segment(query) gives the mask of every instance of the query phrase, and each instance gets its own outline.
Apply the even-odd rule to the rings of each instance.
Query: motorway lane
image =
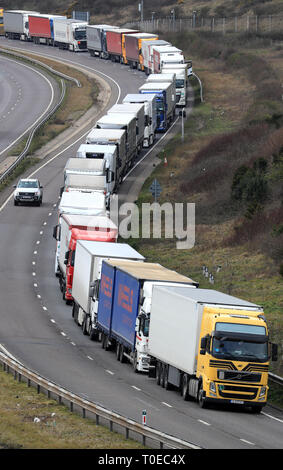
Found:
[[[3,152],[9,146],[37,121],[52,105],[54,92],[53,87],[57,88],[59,86],[45,76],[41,72],[28,65],[19,63],[15,61],[0,55],[0,94],[1,98],[0,103],[0,157]]]
[[[0,230],[4,235],[5,254],[0,250],[0,264],[1,310],[4,314],[1,323],[0,342],[16,356],[29,366],[69,389],[132,418],[140,422],[142,409],[147,409],[149,425],[208,448],[281,448],[282,421],[273,420],[264,415],[254,416],[241,411],[200,410],[197,404],[184,402],[176,392],[168,392],[156,386],[153,380],[138,374],[134,374],[130,365],[124,365],[117,362],[113,353],[103,351],[99,343],[90,342],[89,338],[83,336],[81,331],[71,318],[71,309],[63,303],[57,280],[54,275],[54,241],[52,237],[52,228],[56,221],[56,209],[53,205],[58,202],[58,189],[62,183],[62,170],[65,162],[72,152],[72,148],[38,173],[45,187],[44,203],[42,208],[12,207],[10,202],[0,215]],[[108,64],[113,66],[112,77],[118,72],[123,85],[128,89],[130,85],[127,73],[123,76],[123,67],[118,64]],[[17,223],[13,222],[13,216],[17,216]]]

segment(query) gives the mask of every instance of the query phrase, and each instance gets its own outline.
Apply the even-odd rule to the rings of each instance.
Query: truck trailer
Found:
[[[43,44],[50,45],[54,46],[54,21],[60,19],[67,20],[66,16],[41,14],[37,14],[31,15],[29,14],[28,18],[29,26],[29,33],[31,38],[35,44]]]
[[[165,132],[170,124],[173,120],[175,115],[176,90],[172,82],[165,83],[159,82],[161,83],[146,83],[139,88],[139,93],[144,94],[155,94],[156,96],[157,129],[155,129],[159,132]]]
[[[175,64],[185,63],[183,52],[179,49],[173,46],[166,47],[160,46],[153,46],[152,52],[153,58],[153,73],[160,73],[164,65],[170,63],[177,63]]]
[[[268,341],[268,331],[263,309],[255,304],[211,289],[196,289],[188,290],[178,287],[162,287],[156,286],[153,290],[149,334],[148,351],[150,359],[149,376],[156,378],[156,383],[168,389],[173,386],[181,391],[184,400],[191,398],[198,400],[200,406],[205,407],[211,403],[223,403],[251,407],[252,411],[259,412],[266,403],[268,386],[267,382],[270,351],[272,350],[271,358],[276,361],[277,345],[271,346]]]
[[[144,33],[138,32],[140,33],[125,34],[124,38],[125,40],[125,56],[124,63],[129,65],[132,68],[138,69],[144,71],[144,64],[142,52],[142,44],[146,41],[153,40],[157,40],[158,38],[157,34],[148,33]]]
[[[77,192],[68,192],[64,191],[62,195],[58,209],[58,215],[57,236],[53,231],[53,235],[56,240],[55,267],[55,275],[58,276],[60,275],[58,260],[59,262],[60,250],[60,230],[61,220],[62,214],[87,215],[94,216],[108,216],[109,215],[106,209],[106,200],[105,195],[101,194],[92,194]]]
[[[148,147],[152,145],[155,139],[155,135],[157,124],[157,98],[155,94],[127,94],[123,100],[123,103],[130,103],[134,104],[137,103],[143,103],[144,105],[145,120],[144,127],[144,132],[143,147]]]
[[[35,15],[40,13],[35,11],[17,10],[5,10],[3,14],[4,33],[6,38],[13,39],[19,39],[23,41],[27,41],[31,39],[29,31],[29,15]]]
[[[189,278],[168,269],[157,263],[149,263],[129,262],[121,260],[111,260],[102,262],[101,281],[100,285],[97,318],[97,327],[101,334],[102,347],[116,350],[117,359],[123,362],[127,359],[133,364],[134,371],[148,372],[148,332],[150,327],[151,305],[152,288],[156,285],[181,285],[191,289],[199,285]]]
[[[90,150],[93,145],[99,145],[103,147],[98,152],[86,151],[85,156],[87,158],[102,158],[103,153],[103,158],[108,159],[107,155],[111,155],[108,151],[108,147],[113,145],[117,148],[116,163],[116,170],[115,183],[115,190],[117,189],[122,181],[123,177],[126,173],[127,164],[126,145],[126,131],[122,129],[103,129],[93,128],[89,133],[86,138],[86,144],[89,146]],[[76,156],[84,156],[79,154]]]
[[[153,47],[160,46],[173,46],[168,42],[164,40],[157,39],[155,40],[142,41],[142,53],[144,68],[144,72],[148,75],[153,72]]]
[[[116,29],[106,31],[106,41],[108,54],[108,58],[113,62],[118,62],[122,63],[126,60],[125,45],[125,34],[133,34],[139,31],[125,28],[118,28]]]
[[[120,104],[115,104],[109,109],[107,114],[118,113],[134,114],[136,121],[136,143],[137,151],[139,154],[143,146],[144,135],[145,123],[145,108],[143,103],[137,103],[133,104],[129,103],[124,103]]]
[[[108,114],[101,117],[96,123],[96,129],[111,130],[111,134],[113,130],[124,130],[126,138],[126,151],[125,172],[129,169],[132,163],[135,159],[137,155],[137,150],[136,127],[136,119],[133,114],[121,113],[112,113],[108,112]]]
[[[144,257],[126,243],[107,243],[91,241],[78,241],[76,251],[76,255],[74,267],[73,285],[72,294],[74,299],[73,310],[72,314],[74,321],[81,325],[84,334],[89,334],[91,340],[98,339],[97,320],[97,314],[99,298],[99,290],[101,275],[102,261],[112,259],[123,259],[139,261],[144,261]]]
[[[59,279],[59,283],[63,298],[67,303],[71,303],[73,299],[72,292],[74,265],[76,253],[76,247],[79,240],[87,240],[101,242],[116,242],[118,234],[117,226],[106,216],[89,216],[77,214],[62,214],[59,224],[54,227],[53,235],[57,242],[60,242],[60,249],[58,255],[58,263],[57,276]]]
[[[87,47],[89,52],[92,57],[99,57],[104,59],[108,59],[109,54],[108,54],[106,38],[106,32],[114,29],[118,29],[118,26],[114,26],[103,24],[97,25],[87,25],[86,28]]]

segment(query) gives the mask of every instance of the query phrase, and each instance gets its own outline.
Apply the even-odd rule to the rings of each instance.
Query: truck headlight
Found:
[[[210,392],[216,394],[216,386],[214,382],[210,382],[209,388]]]
[[[260,390],[259,397],[261,397],[265,395],[266,393],[266,388],[267,390],[266,386],[262,386]]]

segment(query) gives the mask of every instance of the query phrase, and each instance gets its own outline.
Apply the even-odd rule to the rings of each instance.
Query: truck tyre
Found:
[[[120,343],[117,342],[116,349],[116,357],[117,361],[120,361]]]
[[[201,383],[199,388],[198,395],[198,402],[200,407],[204,409],[207,408],[207,404],[205,398],[202,384]]]
[[[99,340],[98,339],[98,334],[97,330],[93,329],[90,325],[89,334],[90,340],[95,341]]]
[[[156,367],[156,381],[157,385],[160,385],[161,373],[161,366],[160,362],[157,362]]]
[[[125,363],[126,361],[126,359],[124,355],[124,346],[122,345],[120,345],[120,361],[121,363]]]
[[[139,370],[137,368],[137,353],[135,353],[133,363],[133,368],[135,373],[139,373]]]
[[[171,389],[171,385],[168,380],[169,372],[169,367],[170,366],[166,365],[164,367],[164,387],[166,390],[170,390]]]
[[[189,390],[189,382],[187,374],[184,374],[182,377],[182,386],[181,390],[183,399],[186,401],[188,401],[189,397],[188,388]]]
[[[164,388],[165,382],[165,364],[161,363],[160,370],[160,384],[162,388]]]
[[[82,324],[82,329],[83,335],[87,335],[88,334],[86,322],[86,317],[85,317]]]

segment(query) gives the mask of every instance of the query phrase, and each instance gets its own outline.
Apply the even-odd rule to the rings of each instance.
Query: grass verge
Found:
[[[98,426],[89,418],[84,419],[74,413],[70,413],[66,406],[58,404],[55,400],[49,399],[44,394],[38,394],[34,388],[28,388],[26,384],[16,382],[12,376],[6,373],[0,367],[0,407],[1,411],[0,430],[0,449],[125,449],[146,449],[142,445],[115,432],[111,432],[104,426]]]

